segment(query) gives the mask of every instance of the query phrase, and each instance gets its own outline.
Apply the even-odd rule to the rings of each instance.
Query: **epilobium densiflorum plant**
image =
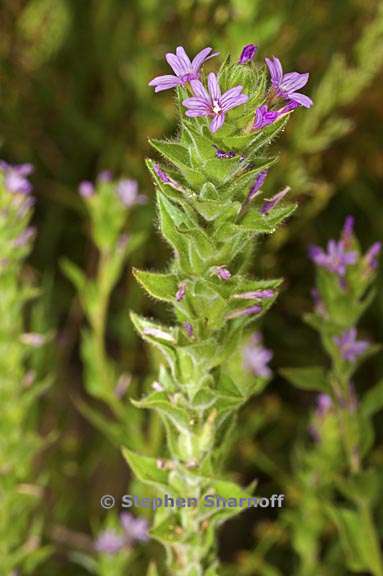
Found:
[[[141,480],[176,498],[196,498],[199,504],[193,508],[165,509],[158,511],[151,534],[166,546],[170,574],[184,576],[217,575],[216,529],[225,519],[238,512],[238,508],[221,509],[204,507],[203,496],[210,493],[226,497],[249,497],[250,492],[225,479],[221,468],[239,407],[267,381],[268,371],[253,378],[233,378],[230,359],[241,348],[245,334],[270,307],[276,298],[280,280],[255,280],[247,275],[256,236],[272,233],[295,209],[295,205],[286,200],[287,189],[267,198],[262,189],[268,170],[276,159],[265,152],[272,139],[283,129],[291,112],[300,106],[310,106],[312,101],[297,92],[308,81],[308,74],[283,73],[278,58],[267,62],[271,75],[271,82],[264,67],[254,62],[256,46],[248,45],[237,62],[226,61],[217,73],[205,74],[201,69],[203,62],[217,55],[209,48],[204,49],[191,61],[182,47],[165,56],[175,75],[158,76],[150,83],[157,92],[175,87],[180,117],[179,138],[169,141],[153,141],[152,145],[162,156],[166,164],[147,162],[156,186],[159,224],[162,235],[174,250],[174,257],[166,273],[135,271],[136,278],[151,296],[172,306],[176,325],[165,326],[133,314],[133,322],[144,339],[162,352],[163,362],[153,392],[136,403],[139,407],[157,410],[167,431],[168,459],[155,459],[126,450],[125,454],[132,469]]]
[[[376,351],[378,347],[359,335],[357,323],[374,296],[371,285],[375,277],[380,246],[377,241],[363,256],[353,230],[353,218],[348,216],[339,241],[329,240],[326,251],[317,246],[310,247],[310,256],[317,268],[317,282],[313,294],[315,311],[307,316],[307,322],[319,332],[322,343],[331,361],[328,371],[318,367],[288,369],[283,372],[291,382],[302,388],[320,392],[310,431],[315,444],[304,456],[299,475],[301,497],[299,507],[290,513],[294,546],[301,558],[302,570],[298,574],[316,575],[319,560],[323,555],[323,536],[330,519],[339,531],[340,539],[332,539],[326,550],[326,562],[333,564],[339,556],[340,548],[349,571],[383,576],[383,560],[381,555],[378,531],[374,524],[373,513],[380,496],[377,491],[379,471],[371,466],[370,454],[374,443],[373,416],[383,407],[383,382],[372,387],[360,398],[353,382],[354,373],[365,358]]]
[[[104,171],[99,174],[95,185],[88,181],[83,181],[79,187],[79,192],[84,201],[90,224],[90,235],[98,251],[97,271],[94,277],[87,277],[78,266],[68,261],[63,262],[63,269],[77,289],[81,305],[90,326],[82,331],[82,357],[84,364],[85,383],[88,393],[108,404],[117,419],[117,425],[108,424],[102,415],[93,413],[89,407],[85,409],[88,416],[106,432],[113,441],[120,441],[125,437],[131,426],[130,436],[134,430],[138,445],[138,434],[132,419],[128,417],[127,411],[131,411],[131,406],[124,404],[123,399],[130,381],[130,374],[124,374],[108,354],[106,348],[106,334],[109,304],[112,292],[119,280],[128,258],[139,245],[143,238],[141,233],[127,231],[129,217],[134,207],[146,202],[146,197],[139,192],[138,183],[131,179],[114,180],[109,171]]]
[[[35,231],[30,225],[34,200],[31,195],[32,187],[28,179],[33,167],[28,164],[13,166],[1,160],[0,165],[0,402],[1,408],[0,431],[0,573],[5,575],[16,574],[16,569],[23,569],[23,573],[29,574],[45,556],[47,549],[40,547],[41,522],[39,518],[32,519],[33,511],[38,503],[42,489],[37,483],[33,468],[33,459],[41,443],[33,428],[36,417],[36,400],[47,384],[38,382],[38,376],[31,366],[31,351],[44,343],[44,335],[25,331],[25,303],[37,294],[23,276],[24,262],[30,251]]]

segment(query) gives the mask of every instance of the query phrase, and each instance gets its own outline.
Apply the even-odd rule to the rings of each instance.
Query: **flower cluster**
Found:
[[[114,183],[112,175],[110,171],[106,170],[100,173],[97,178],[96,186],[90,181],[86,180],[81,182],[79,186],[79,194],[85,199],[90,199],[95,195],[97,186],[107,183],[110,183],[114,185],[118,196],[124,206],[129,208],[137,204],[144,204],[147,200],[145,195],[139,193],[138,183],[136,180],[123,178]]]
[[[129,549],[133,547],[136,542],[145,542],[149,540],[148,531],[148,525],[146,520],[144,519],[135,518],[132,514],[124,512],[120,516],[120,523],[122,530],[107,529],[100,533],[95,542],[94,547],[97,552],[112,555],[116,554],[124,549]]]
[[[272,374],[270,367],[268,365],[273,356],[273,352],[262,345],[262,339],[260,333],[256,333],[252,335],[249,343],[245,347],[243,351],[243,363],[245,369],[252,372],[256,376],[266,378],[270,378]]]
[[[309,251],[310,258],[316,265],[321,279],[317,286],[312,292],[316,314],[322,318],[322,322],[336,321],[338,326],[334,329],[336,333],[331,338],[341,359],[350,365],[355,364],[358,358],[367,352],[370,347],[369,341],[358,340],[355,325],[355,319],[359,316],[360,304],[359,300],[363,297],[377,267],[377,259],[381,246],[379,242],[374,243],[364,256],[360,253],[360,249],[354,236],[354,220],[352,216],[348,216],[345,221],[339,241],[329,240],[327,247],[327,252],[315,245],[310,246]]]
[[[223,94],[216,74],[212,72],[208,76],[206,89],[200,79],[201,75],[200,69],[206,61],[217,55],[210,47],[204,49],[191,61],[183,47],[177,47],[176,54],[166,53],[166,59],[176,75],[159,76],[148,82],[157,92],[181,86],[192,91],[192,95],[182,101],[187,117],[210,117],[210,130],[213,134],[222,127],[225,121],[226,115],[229,111],[245,104],[249,101],[249,96],[243,92],[243,85],[231,86]],[[294,72],[284,74],[281,63],[277,57],[270,59],[266,58],[266,64],[270,72],[271,86],[267,98],[267,103],[263,104],[256,109],[252,129],[257,130],[265,127],[300,106],[311,107],[313,103],[311,99],[298,91],[306,85],[309,77],[308,73],[303,74]],[[243,49],[238,64],[245,65],[252,63],[256,54],[257,48],[254,44],[248,44]],[[282,108],[277,108],[280,101],[284,102]]]

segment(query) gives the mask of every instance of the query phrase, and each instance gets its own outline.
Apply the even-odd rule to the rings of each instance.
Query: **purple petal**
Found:
[[[221,128],[223,124],[225,119],[225,115],[224,113],[220,113],[214,117],[210,125],[210,131],[214,133],[220,128]]]
[[[208,103],[210,103],[210,97],[208,93],[202,83],[198,80],[193,80],[190,82],[192,90],[195,96],[202,99]]]
[[[301,105],[307,108],[310,108],[313,104],[313,103],[312,99],[307,96],[303,94],[297,93],[292,93],[290,94],[289,95],[289,99],[294,100],[292,101],[297,102]]]
[[[245,316],[249,316],[251,315],[260,313],[262,311],[262,307],[258,305],[254,305],[252,306],[244,309],[236,310],[230,313],[225,317],[228,319],[233,319]]]
[[[187,110],[185,114],[187,114],[185,115],[192,118],[195,117],[199,117],[211,115],[209,114],[211,113],[204,110]]]
[[[243,49],[238,63],[241,64],[245,64],[253,60],[255,56],[257,50],[257,46],[253,44],[247,44],[249,45],[245,45]]]
[[[180,64],[186,71],[187,72],[191,70],[192,64],[183,47],[177,47],[176,51],[176,55],[178,59]]]
[[[273,84],[279,84],[281,81],[283,77],[283,71],[281,63],[279,59],[275,57],[274,56],[272,60],[267,58],[265,60],[270,72],[271,78]]]
[[[180,77],[188,73],[190,70],[189,68],[185,66],[184,62],[178,59],[178,57],[171,53],[167,53],[165,57],[166,60],[173,70],[178,77]]]
[[[294,92],[305,86],[307,84],[309,77],[309,73],[301,74],[297,72],[292,72],[284,75],[282,80],[280,84],[280,89],[281,89],[287,92]]]
[[[273,197],[269,199],[265,199],[265,200],[260,210],[261,214],[266,215],[278,204],[279,204],[289,191],[289,187],[286,187],[281,191],[273,196]]]
[[[94,192],[95,192],[93,183],[89,181],[84,181],[80,183],[79,188],[79,194],[84,198],[88,198],[92,196],[93,196]]]
[[[248,100],[248,96],[244,94],[238,96],[227,101],[223,107],[223,110],[226,112],[233,108],[234,108],[246,103]]]
[[[208,87],[212,100],[219,100],[221,96],[221,91],[218,83],[217,78],[215,73],[210,73],[208,76]]]
[[[181,103],[187,108],[193,110],[197,110],[205,112],[210,113],[210,107],[208,103],[203,98],[199,97],[191,97],[186,99]]]
[[[220,53],[216,52],[212,53],[212,48],[208,47],[199,52],[194,58],[192,62],[192,69],[194,73],[197,73],[204,62],[218,55]]]
[[[172,75],[164,75],[156,77],[148,83],[150,87],[155,87],[155,92],[158,92],[176,87],[182,83],[180,79],[176,76]]]

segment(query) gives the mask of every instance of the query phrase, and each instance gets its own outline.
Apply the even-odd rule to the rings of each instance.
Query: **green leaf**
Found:
[[[383,379],[374,386],[374,387],[367,391],[362,400],[360,407],[361,413],[364,417],[369,418],[375,415],[375,414],[383,409]]]
[[[341,543],[344,550],[345,558],[347,565],[351,570],[358,571],[371,571],[372,574],[382,574],[383,564],[378,539],[371,517],[370,511],[367,507],[363,506],[356,511],[350,509],[337,507],[328,507],[328,512],[337,526],[340,534]]]
[[[164,158],[176,166],[179,170],[192,189],[198,189],[203,185],[206,180],[205,176],[200,170],[196,170],[189,167],[190,161],[189,155],[187,150],[184,146],[177,142],[167,142],[155,140],[151,140],[151,145],[162,154]]]
[[[177,330],[173,328],[160,325],[142,317],[132,312],[130,315],[132,321],[135,327],[143,339],[149,342],[158,349],[159,349],[166,360],[172,372],[173,376],[175,375],[175,367],[176,363],[175,346],[178,336]]]
[[[139,400],[132,399],[131,401],[135,406],[140,408],[155,409],[163,416],[168,417],[180,431],[186,432],[190,432],[189,420],[190,422],[190,417],[187,411],[183,408],[172,403],[165,392],[154,392]]]
[[[305,367],[303,368],[285,368],[280,371],[282,375],[292,384],[298,388],[304,390],[320,391],[321,392],[330,393],[330,389],[325,370],[320,367]]]
[[[157,459],[150,457],[141,455],[126,448],[122,448],[122,453],[136,477],[141,481],[147,484],[163,489],[169,489],[168,482],[168,471],[162,469],[158,466]]]
[[[173,514],[174,515],[169,516],[159,524],[151,529],[149,533],[153,538],[157,540],[163,544],[179,544],[186,541],[185,532],[181,530],[180,532],[176,531],[177,528],[181,529],[177,524],[175,518],[177,517]]]
[[[85,288],[87,283],[86,277],[80,268],[76,264],[65,258],[60,261],[60,266],[64,273],[67,277],[73,284],[76,288],[80,294]]]
[[[178,283],[176,275],[143,271],[133,268],[133,274],[136,279],[151,296],[159,300],[170,302],[174,302],[176,293],[177,291]]]
[[[147,575],[148,576],[159,576],[159,572],[158,571],[155,563],[153,562],[151,562],[148,568]]]

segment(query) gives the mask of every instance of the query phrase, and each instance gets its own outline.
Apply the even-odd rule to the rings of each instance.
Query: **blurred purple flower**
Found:
[[[309,109],[313,104],[312,100],[308,97],[296,91],[302,88],[307,84],[309,77],[309,73],[302,74],[297,72],[293,72],[284,74],[280,60],[274,56],[272,59],[266,58],[266,63],[269,69],[272,84],[275,94],[283,99],[295,102]]]
[[[113,176],[111,171],[109,170],[103,170],[98,174],[97,181],[103,183],[109,182],[112,180]]]
[[[328,412],[332,407],[332,400],[330,396],[326,394],[322,393],[320,394],[319,394],[317,398],[316,415],[321,416],[322,416],[328,413]]]
[[[144,195],[138,194],[138,184],[136,180],[130,179],[121,179],[117,185],[117,193],[123,204],[128,208],[133,206],[137,204],[142,204],[146,201],[146,197]]]
[[[184,297],[186,292],[186,284],[185,282],[181,282],[178,286],[178,289],[176,293],[176,300],[179,301],[183,300]]]
[[[244,347],[243,356],[244,368],[254,373],[256,376],[268,378],[272,375],[271,369],[268,365],[273,355],[271,351],[263,346],[260,334],[254,333],[247,346]]]
[[[327,253],[322,250],[319,246],[313,245],[309,247],[309,256],[314,263],[319,266],[325,268],[341,277],[345,276],[347,270],[347,266],[355,264],[358,256],[356,251],[346,251],[345,246],[343,241],[336,242],[335,240],[330,240],[327,245]]]
[[[243,49],[238,63],[241,64],[245,64],[253,60],[255,56],[257,50],[257,46],[254,44],[246,44]]]
[[[367,252],[364,258],[364,261],[367,266],[368,269],[373,271],[377,269],[378,265],[378,257],[382,246],[381,242],[375,242],[370,248]]]
[[[123,548],[125,544],[125,540],[123,536],[118,534],[115,530],[106,530],[99,535],[95,543],[95,547],[96,551],[107,554],[113,555],[119,552]]]
[[[266,215],[277,205],[282,201],[285,196],[286,196],[290,189],[289,187],[285,187],[283,190],[276,194],[271,198],[270,199],[266,199],[260,209],[261,214]]]
[[[354,224],[354,217],[350,215],[346,217],[342,232],[342,237],[343,243],[344,241],[347,246],[349,244],[353,234]]]
[[[199,80],[192,80],[191,84],[194,96],[184,100],[183,105],[187,108],[186,115],[189,117],[209,116],[214,118],[210,124],[210,131],[214,133],[222,126],[225,120],[225,114],[230,110],[247,102],[249,96],[242,94],[243,86],[237,86],[227,91],[222,95],[217,79],[216,74],[210,73],[208,77],[208,92]]]
[[[82,181],[79,186],[79,194],[84,198],[89,198],[94,195],[95,189],[93,183],[89,181]]]
[[[357,332],[355,328],[352,328],[345,331],[342,335],[338,337],[334,337],[333,339],[338,348],[340,353],[344,360],[351,362],[355,362],[357,358],[361,355],[368,349],[369,345],[368,341],[360,340],[356,340]]]
[[[126,545],[131,546],[136,542],[145,542],[149,540],[148,528],[148,524],[146,519],[140,518],[136,518],[131,514],[126,512],[122,512],[120,516],[120,520],[124,531],[125,541]]]
[[[29,194],[32,190],[32,186],[27,177],[33,172],[33,166],[29,164],[12,165],[2,160],[0,162],[0,171],[3,173],[5,186],[9,192],[24,194]]]
[[[319,292],[316,288],[312,288],[311,293],[312,299],[314,304],[314,308],[315,312],[321,316],[325,316],[326,315],[326,311],[325,306],[320,296]]]
[[[230,279],[231,278],[231,274],[229,270],[224,266],[217,266],[215,270],[215,274],[222,280],[226,281]]]
[[[34,237],[36,233],[36,229],[33,227],[27,227],[14,241],[14,246],[19,247],[21,247],[27,245]]]
[[[199,52],[191,62],[190,59],[187,55],[183,47],[177,47],[176,54],[171,53],[167,53],[165,57],[168,63],[174,71],[175,75],[164,75],[156,77],[149,82],[149,86],[155,87],[155,92],[158,92],[174,88],[178,86],[183,86],[193,80],[199,79],[200,75],[199,71],[204,62],[218,55],[217,51],[212,53],[212,48],[208,47]]]
[[[20,340],[23,344],[36,348],[42,347],[46,342],[47,340],[47,336],[43,334],[32,332],[28,333],[24,333],[20,336]]]
[[[184,322],[183,325],[183,327],[185,331],[190,338],[193,336],[193,328],[190,322]]]

